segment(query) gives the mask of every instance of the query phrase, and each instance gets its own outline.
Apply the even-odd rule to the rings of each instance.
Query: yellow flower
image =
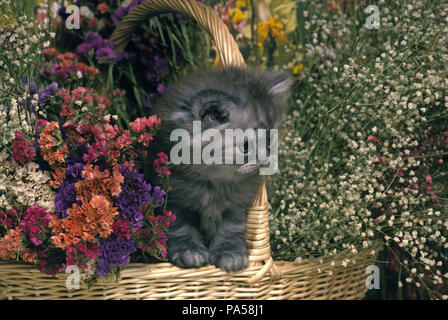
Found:
[[[293,73],[297,75],[300,74],[303,69],[303,65],[301,62],[300,64],[296,64],[293,69]]]
[[[267,23],[265,22],[260,22],[259,21],[257,30],[260,38],[260,42],[264,43],[268,36],[269,32],[269,27]]]
[[[246,0],[237,0],[235,4],[236,7],[239,8],[245,8],[247,5]]]
[[[238,8],[233,8],[229,10],[229,17],[231,17],[233,23],[236,24],[240,22],[245,20],[245,15],[242,10],[241,10]]]
[[[260,37],[260,41],[263,42],[266,40],[269,34],[270,33],[275,40],[280,43],[282,42],[286,42],[287,39],[285,33],[283,24],[279,21],[278,21],[277,17],[272,17],[266,21],[260,22],[258,25],[258,33]]]

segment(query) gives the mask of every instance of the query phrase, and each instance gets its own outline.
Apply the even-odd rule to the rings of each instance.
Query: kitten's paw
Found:
[[[187,268],[191,268],[200,267],[208,264],[209,259],[207,250],[204,248],[200,248],[186,247],[178,248],[174,252],[170,252],[169,247],[168,248],[168,260],[175,265],[180,267]]]
[[[216,248],[210,252],[210,262],[219,268],[223,269],[229,272],[233,272],[245,269],[248,265],[248,253],[244,251],[239,250],[223,249]]]

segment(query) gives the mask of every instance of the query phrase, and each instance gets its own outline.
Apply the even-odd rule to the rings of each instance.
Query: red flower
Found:
[[[22,132],[20,131],[16,131],[15,134],[15,138],[12,143],[12,148],[13,150],[11,155],[16,161],[22,165],[24,165],[32,160],[36,155],[35,150],[31,147],[33,147],[33,144],[26,141],[22,138]]]
[[[43,50],[42,51],[42,52],[44,55],[52,57],[57,55],[59,54],[57,50],[54,48],[48,48]]]
[[[153,140],[153,138],[152,134],[148,133],[147,133],[140,135],[138,142],[142,143],[146,148],[149,144],[149,142]]]
[[[158,158],[154,160],[153,166],[154,166],[156,172],[160,174],[167,175],[171,175],[171,171],[167,169],[168,157],[164,152],[161,152],[157,154],[158,156]]]
[[[65,103],[62,107],[62,111],[61,111],[60,115],[64,117],[71,118],[74,114],[74,113],[70,106],[66,104]]]

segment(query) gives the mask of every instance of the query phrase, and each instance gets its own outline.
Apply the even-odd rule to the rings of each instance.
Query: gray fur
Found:
[[[256,194],[262,180],[257,169],[260,165],[253,166],[237,171],[242,165],[190,164],[171,165],[170,187],[168,207],[178,217],[168,230],[168,258],[173,264],[183,267],[198,267],[211,263],[227,271],[236,271],[246,268],[248,264],[248,250],[245,242],[246,222],[246,211]],[[279,128],[286,103],[290,80],[284,73],[265,73],[247,68],[228,68],[223,70],[213,70],[197,72],[186,79],[170,87],[157,103],[151,112],[162,118],[162,126],[151,146],[152,156],[163,150],[168,156],[172,147],[176,142],[169,141],[171,130],[183,127],[191,133],[193,120],[202,120],[202,131],[211,128],[229,128],[233,129],[262,128],[268,129]]]

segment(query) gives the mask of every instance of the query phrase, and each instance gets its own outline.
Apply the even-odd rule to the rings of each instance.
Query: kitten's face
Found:
[[[181,128],[187,130],[193,138],[194,131],[193,124],[200,122],[200,132],[205,133],[209,129],[213,129],[215,133],[220,132],[222,137],[221,150],[222,164],[192,164],[187,170],[197,170],[199,174],[211,174],[217,178],[231,178],[236,176],[255,173],[261,166],[269,166],[271,141],[271,129],[279,129],[287,98],[287,92],[290,86],[290,80],[286,74],[278,74],[262,73],[249,69],[230,68],[232,69],[208,71],[195,75],[172,87],[156,108],[155,112],[161,116],[166,130]],[[218,143],[214,138],[205,140],[202,134],[202,149],[212,142]],[[268,153],[264,155],[257,151],[262,148]],[[211,152],[215,159],[220,153]],[[244,164],[240,163],[244,157]]]

